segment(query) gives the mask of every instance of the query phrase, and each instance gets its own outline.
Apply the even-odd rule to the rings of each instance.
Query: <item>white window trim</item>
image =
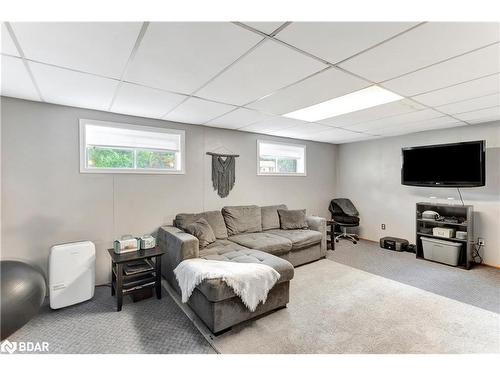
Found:
[[[185,161],[186,157],[185,146],[185,130],[166,128],[135,125],[124,123],[120,123],[103,121],[88,119],[79,119],[79,133],[80,155],[80,173],[103,174],[101,173],[116,174],[185,174]],[[180,152],[181,163],[180,170],[152,169],[136,169],[114,168],[88,168],[86,164],[87,155],[86,154],[85,126],[88,124],[93,124],[123,129],[137,130],[179,134],[181,137],[180,148],[179,152]]]
[[[303,177],[307,176],[307,148],[306,144],[287,143],[281,142],[262,140],[257,140],[257,152],[256,156],[257,176],[273,176],[296,177]],[[295,147],[299,147],[304,149],[304,173],[281,173],[271,172],[273,173],[265,172],[260,172],[260,147],[261,143],[270,144],[291,146]]]

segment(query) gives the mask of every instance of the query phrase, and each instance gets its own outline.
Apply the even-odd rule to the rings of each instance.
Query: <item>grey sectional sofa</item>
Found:
[[[225,207],[220,211],[212,211],[195,214],[178,214],[174,221],[174,226],[162,226],[157,233],[158,245],[166,251],[162,264],[162,274],[173,288],[180,294],[178,284],[173,271],[182,260],[193,258],[199,258],[237,262],[251,262],[269,265],[279,272],[280,278],[269,294],[265,304],[260,304],[254,312],[249,311],[229,287],[219,279],[206,280],[197,287],[187,303],[192,309],[214,333],[218,333],[234,325],[262,314],[286,306],[289,300],[289,284],[294,274],[294,267],[319,259],[326,255],[326,220],[319,217],[307,217],[308,229],[281,230],[278,209],[286,209],[285,205],[263,207],[253,206],[237,206]],[[197,238],[185,232],[184,227],[200,218],[204,218],[213,229],[216,241],[201,249]]]

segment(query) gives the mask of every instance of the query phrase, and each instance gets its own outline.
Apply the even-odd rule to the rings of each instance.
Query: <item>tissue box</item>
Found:
[[[126,239],[115,240],[114,243],[114,252],[118,254],[121,254],[136,251],[139,249],[139,243],[137,239],[135,238],[128,238]]]
[[[140,248],[143,249],[150,249],[155,247],[156,245],[156,241],[154,237],[150,235],[145,235],[141,237],[140,238]]]
[[[455,237],[455,229],[451,228],[434,227],[433,230],[433,235],[436,236],[447,238],[451,238]]]

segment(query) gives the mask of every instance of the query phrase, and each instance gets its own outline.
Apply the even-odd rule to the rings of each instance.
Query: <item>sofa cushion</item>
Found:
[[[292,242],[292,251],[301,249],[320,243],[322,239],[322,233],[317,231],[306,229],[286,230],[278,229],[274,229],[264,232],[267,233],[271,233],[275,235],[281,236],[288,239]]]
[[[287,210],[287,206],[283,204],[280,205],[266,206],[261,207],[262,230],[276,229],[280,229],[280,220],[278,212],[278,208],[279,209]]]
[[[174,223],[175,226],[185,231],[187,225],[196,221],[201,218],[205,219],[211,227],[217,239],[226,239],[228,235],[223,216],[220,211],[206,211],[208,212],[196,213],[185,213],[177,214]]]
[[[266,232],[260,232],[258,233],[254,233],[240,234],[233,236],[229,237],[229,240],[246,247],[252,249],[260,250],[274,255],[280,255],[288,253],[292,248],[292,242],[288,239],[282,236],[278,236],[274,234]]]
[[[211,227],[208,223],[204,218],[201,218],[196,221],[187,225],[186,227],[186,231],[191,234],[198,238],[199,242],[199,248],[202,249],[211,243],[215,242],[216,238],[214,233]]]
[[[306,219],[306,210],[285,210],[279,209],[278,212],[280,219],[280,228],[285,230],[290,229],[288,230],[295,229],[307,229],[308,227]]]
[[[200,252],[200,258],[232,262],[247,263],[259,263],[268,265],[277,271],[280,275],[279,283],[289,281],[294,277],[294,268],[289,262],[285,260],[258,250],[249,249],[227,240],[218,240]],[[221,301],[235,296],[234,291],[224,282],[220,279],[210,279],[202,282],[197,288],[209,301],[214,302]]]
[[[226,224],[227,230],[229,236],[235,235],[241,233],[250,233],[262,231],[261,218],[261,208],[257,206],[254,205],[250,206],[227,206],[222,208],[222,215]]]

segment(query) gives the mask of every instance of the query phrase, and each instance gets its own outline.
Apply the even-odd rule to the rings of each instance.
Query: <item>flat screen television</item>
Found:
[[[477,141],[403,148],[402,153],[401,182],[403,185],[432,187],[476,187],[485,185],[485,140]]]

